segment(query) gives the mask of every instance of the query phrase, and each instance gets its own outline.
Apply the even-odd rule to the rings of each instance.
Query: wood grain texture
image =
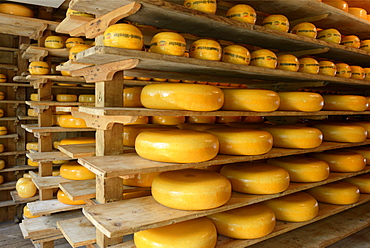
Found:
[[[35,201],[37,202],[28,203],[27,205],[29,208],[30,212],[34,215],[46,215],[54,213],[58,213],[63,211],[67,211],[79,209],[83,208],[86,205],[70,205],[64,204],[60,202],[56,199],[50,199],[52,200]]]
[[[38,153],[40,152],[32,153],[27,153],[26,155],[31,161],[36,162],[45,162],[59,160],[71,160],[71,157],[61,152],[57,152],[53,151],[55,152],[46,152]]]
[[[32,178],[32,180],[36,186],[39,190],[46,189],[55,189],[59,187],[59,183],[63,182],[67,182],[72,181],[59,176],[48,176],[44,177]]]
[[[58,220],[57,225],[64,236],[72,247],[77,247],[84,246],[90,244],[92,244],[96,242],[96,230],[94,225],[85,217],[79,217],[81,218],[76,218],[65,220],[59,221]]]

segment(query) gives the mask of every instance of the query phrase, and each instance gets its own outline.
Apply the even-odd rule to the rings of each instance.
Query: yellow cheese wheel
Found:
[[[265,112],[269,112],[277,110],[279,106],[280,102],[279,95],[275,92],[270,90],[256,89],[223,89],[225,99],[222,108],[224,110],[237,110],[248,111]]]
[[[81,118],[77,118],[72,116],[73,115],[60,115],[58,121],[58,122],[61,127],[70,128],[87,128],[85,120]]]
[[[31,19],[34,15],[34,14],[33,10],[25,6],[19,4],[9,3],[4,3],[0,4],[0,13],[27,17],[31,17]]]
[[[95,143],[95,138],[91,137],[75,137],[71,138],[67,138],[60,141],[59,145],[64,145],[81,144],[88,144]]]
[[[68,8],[66,13],[67,17],[69,15],[75,15],[79,16],[88,17],[94,18],[94,15],[87,13],[79,11],[78,11]]]
[[[317,200],[309,194],[304,192],[299,192],[262,202],[267,206],[270,207],[274,212],[277,220],[293,222],[303,222],[308,221],[316,217],[318,213],[319,208]]]
[[[0,82],[3,83],[7,82],[7,76],[4,74],[0,74]]]
[[[364,127],[367,132],[367,138],[370,138],[370,121],[352,121],[354,122],[349,122],[356,125],[360,125],[360,126]]]
[[[150,160],[162,162],[185,163],[193,163],[206,161],[215,157],[219,150],[219,142],[216,136],[209,133],[190,130],[169,130],[167,131],[145,131],[140,133],[137,137],[135,143],[135,149],[138,155],[142,157]]]
[[[257,17],[256,11],[250,6],[246,4],[237,4],[232,7],[227,11],[226,16],[228,18],[235,20],[252,24],[255,24]]]
[[[134,233],[134,243],[137,248],[210,248],[214,248],[217,241],[217,233],[216,228],[212,222],[212,221],[205,217],[185,221],[161,227],[154,228]]]
[[[318,124],[312,125],[316,128],[320,130],[323,134],[323,138],[325,141],[344,142],[361,142],[365,141],[367,136],[367,132],[365,128],[361,126],[347,123],[321,123],[323,124]]]
[[[60,168],[60,175],[64,178],[72,180],[82,180],[93,179],[95,178],[95,174],[90,171],[86,168],[79,164],[75,161],[71,161],[62,165]]]
[[[123,90],[123,98],[124,98],[123,102],[123,106],[126,107],[143,107],[140,100],[141,92],[143,88],[144,87],[128,87]]]
[[[67,48],[69,49],[76,45],[83,44],[85,44],[84,40],[82,38],[78,37],[72,37],[68,38],[65,42],[66,49]]]
[[[4,183],[4,176],[2,175],[0,175],[0,184]]]
[[[277,57],[275,53],[270,50],[266,49],[260,49],[253,51],[251,54],[251,60],[250,65],[255,66],[268,68],[275,69],[277,65]]]
[[[324,161],[329,164],[330,170],[330,171],[337,172],[355,172],[363,170],[366,165],[366,161],[364,157],[360,154],[355,152],[347,151],[324,151],[326,152],[318,153],[313,153],[309,155],[311,156]]]
[[[70,199],[69,198],[60,188],[57,193],[57,200],[62,203],[69,205],[81,205],[85,204],[85,201],[83,200],[76,200],[74,201]]]
[[[219,154],[238,155],[258,155],[266,153],[271,150],[273,143],[273,139],[270,133],[261,130],[255,129],[248,129],[226,128],[222,128],[218,129],[210,129],[206,131],[214,135],[218,138],[219,142]]]
[[[242,118],[241,116],[217,116],[216,119],[216,123],[222,123],[220,124],[230,123],[234,123],[241,122]]]
[[[5,161],[1,159],[0,162],[0,170],[4,169],[5,167]]]
[[[319,62],[315,59],[309,57],[299,58],[299,67],[298,72],[308,73],[313,74],[318,74],[319,72]]]
[[[189,123],[200,123],[213,124],[216,120],[216,116],[190,116],[186,117],[186,122]]]
[[[32,197],[36,194],[37,190],[37,189],[34,183],[29,179],[22,178],[22,180],[19,179],[16,184],[16,190],[20,198],[28,198]]]
[[[317,199],[317,201],[331,204],[344,205],[352,204],[358,201],[360,196],[360,192],[358,187],[350,183],[342,181],[337,181],[339,182],[335,182],[313,188],[307,190],[307,192]]]
[[[4,152],[5,149],[3,144],[0,144],[0,153]]]
[[[104,46],[113,47],[123,48],[137,50],[141,50],[143,46],[144,40],[143,34],[138,28],[130,24],[120,23],[109,26],[104,33],[103,43],[104,41]]]
[[[367,100],[364,96],[354,95],[325,95],[323,96],[324,100],[324,105],[323,110],[334,110],[353,111],[364,111],[368,108],[368,104]]]
[[[229,179],[232,185],[233,190],[238,192],[252,194],[273,194],[281,192],[287,189],[289,185],[289,173],[284,169],[277,166],[259,162],[244,162],[246,163],[228,164],[222,167],[220,173],[225,176]]]
[[[268,207],[260,203],[259,203],[219,213],[213,214],[206,217],[211,219],[215,225],[217,229],[218,234],[229,237],[237,239],[254,239],[263,237],[267,235],[272,232],[274,228],[276,223],[275,216],[274,212]]]
[[[135,121],[127,123],[124,124],[127,125],[133,125],[144,124],[148,124],[149,122],[149,117],[147,116],[137,116],[137,119]]]
[[[289,20],[284,15],[278,14],[271,14],[273,15],[268,15],[262,22],[262,26],[270,29],[277,30],[285,32],[288,32],[289,28]]]
[[[322,96],[321,95],[317,93],[307,92],[278,92],[278,94],[280,98],[280,104],[278,110],[297,111],[312,112],[319,111],[323,108],[324,104],[324,100]]]
[[[77,101],[77,95],[71,94],[57,94],[56,99],[57,101],[64,102],[73,102]]]
[[[360,193],[364,193],[369,194],[370,192],[370,175],[368,172],[367,174],[355,176],[350,178],[344,179],[344,181],[348,182],[354,185],[359,188],[360,192]]]
[[[273,147],[294,148],[305,148],[305,149],[317,147],[321,145],[323,139],[323,135],[319,129],[311,127],[305,127],[290,125],[279,125],[275,126],[263,126],[259,129],[269,132],[273,137]]]
[[[38,151],[38,142],[30,142],[26,143],[26,150],[33,150]]]
[[[290,156],[286,157],[268,159],[267,163],[283,168],[289,172],[290,181],[295,182],[317,182],[322,181],[328,178],[330,170],[329,165],[324,161],[319,159],[302,156]]]
[[[91,103],[95,103],[95,95],[82,94],[78,96],[78,101],[80,102]]]
[[[365,9],[356,7],[349,7],[348,9],[348,13],[360,18],[367,20],[367,11]]]
[[[37,117],[38,115],[38,113],[33,109],[31,108],[27,110],[27,115],[30,116]]]
[[[4,110],[2,109],[0,109],[0,118],[4,116]]]
[[[34,167],[38,167],[39,166],[38,162],[35,162],[28,158],[27,161],[27,165]]]
[[[91,46],[83,44],[78,44],[76,45],[71,48],[70,47],[69,54],[69,60],[73,61],[76,60],[76,56],[78,53],[83,51],[91,47]]]
[[[32,61],[29,65],[28,69],[31,75],[44,75],[49,74],[50,70],[50,67],[48,63],[43,61]]]
[[[30,211],[27,205],[25,207],[24,205],[23,212],[23,216],[28,219],[40,217],[40,215],[33,215]]]
[[[185,116],[152,116],[151,118],[151,122],[152,124],[167,125],[177,125],[185,122]]]
[[[215,124],[197,123],[183,123],[176,126],[180,129],[187,130],[204,131],[209,130],[207,129],[218,128],[228,128],[228,126],[221,124]]]
[[[56,36],[52,35],[47,37],[46,38],[44,42],[44,46],[47,48],[58,49],[60,49],[64,47],[64,41],[62,37],[60,36]]]
[[[60,143],[60,141],[53,141],[53,147],[54,149],[58,149],[58,147]]]
[[[172,83],[162,83],[147,85],[142,89],[141,96],[141,102],[146,108],[169,109],[185,110],[204,111],[212,111],[220,109],[222,107],[224,100],[224,95],[221,89],[214,86],[207,85]]]
[[[59,119],[61,115],[59,114],[52,114],[52,125],[54,126],[55,125],[59,125]]]
[[[53,159],[52,164],[58,165],[61,165],[69,162],[69,160],[54,160]]]
[[[207,13],[211,14],[215,14],[217,9],[217,1],[215,0],[202,1],[192,0],[185,0],[183,4],[183,6],[187,7],[188,8],[193,9]]]
[[[33,101],[38,101],[38,94],[36,93],[34,93],[30,95],[30,100]]]
[[[242,46],[238,45],[230,45],[223,48],[221,61],[236,64],[249,65],[251,57],[250,53],[248,49]]]
[[[155,34],[151,40],[150,45],[150,47],[149,52],[164,54],[176,56],[183,56],[185,52],[186,48],[186,42],[184,37],[180,34],[173,32],[160,32],[156,34]]]
[[[7,129],[8,128],[4,126],[0,126],[0,135],[6,135],[8,133]]]
[[[31,179],[33,177],[28,173],[24,173],[23,176],[23,178],[27,179]]]
[[[222,48],[220,44],[216,41],[211,39],[200,39],[193,42],[190,47],[189,56],[191,58],[195,58],[204,60],[219,61],[221,61],[220,60],[222,56]]]
[[[158,175],[161,173],[159,172],[150,172],[148,173],[143,173],[135,174],[134,177],[130,178],[127,178],[123,179],[123,184],[125,185],[139,187],[151,187],[153,179]]]
[[[134,147],[136,138],[140,132],[147,131],[161,131],[166,130],[177,129],[176,127],[170,126],[164,126],[149,124],[147,125],[125,125],[124,127],[123,140],[124,146],[129,146]]]
[[[355,147],[346,149],[344,150],[349,151],[361,154],[365,159],[366,161],[366,165],[370,165],[370,147],[368,146],[364,146],[366,147],[360,146],[362,147]]]
[[[176,209],[185,210],[202,210],[215,208],[223,205],[230,199],[232,190],[230,181],[224,176],[216,172],[206,170],[188,169],[184,169],[185,170],[169,171],[160,173],[157,177],[155,177],[152,183],[152,196],[156,201],[165,206]]]

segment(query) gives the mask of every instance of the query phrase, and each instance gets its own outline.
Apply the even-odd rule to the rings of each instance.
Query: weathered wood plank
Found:
[[[39,199],[39,195],[36,195],[32,197],[28,198],[22,198],[18,195],[17,191],[11,191],[10,194],[14,203],[19,203],[19,204],[31,202],[35,201]]]
[[[95,144],[93,143],[89,144],[85,144],[65,145],[59,145],[58,148],[59,150],[68,156],[73,159],[75,159],[83,157],[90,157],[95,155]]]
[[[57,225],[64,236],[72,247],[77,247],[95,243],[96,241],[96,229],[94,225],[85,217],[79,217],[81,218],[77,218],[60,221],[57,222]]]
[[[14,190],[16,185],[16,181],[12,181],[10,182],[5,182],[1,184],[0,185],[0,191],[9,190]]]
[[[72,200],[84,200],[88,199],[95,198],[96,194],[96,181],[95,179],[91,179],[89,180],[71,180],[68,182],[60,182],[59,184],[59,188],[63,190],[64,193]]]
[[[32,180],[36,186],[39,190],[48,189],[55,189],[59,187],[59,183],[63,182],[67,182],[72,181],[64,178],[60,176],[44,176],[46,177],[42,177],[32,178]]]
[[[64,128],[59,126],[49,127],[39,127],[33,124],[21,124],[22,128],[31,133],[50,133],[69,132],[78,132],[95,131],[95,129],[91,128]],[[1,139],[1,135],[0,137]]]
[[[31,107],[38,106],[83,106],[92,106],[95,104],[93,103],[75,102],[68,102],[50,101],[26,101],[25,103]]]
[[[61,152],[43,152],[41,153],[38,152],[34,153],[27,153],[26,155],[31,161],[36,162],[46,162],[58,160],[71,160],[71,157]]]
[[[35,201],[37,202],[28,203],[27,205],[29,208],[30,212],[34,215],[44,215],[66,211],[74,210],[83,208],[86,205],[70,205],[64,204],[60,202],[56,199],[50,199],[52,200]]]
[[[53,82],[66,82],[81,83],[85,83],[85,81],[83,77],[62,76],[59,75],[27,75],[26,78],[26,80],[30,81],[34,81],[38,79],[49,79]]]

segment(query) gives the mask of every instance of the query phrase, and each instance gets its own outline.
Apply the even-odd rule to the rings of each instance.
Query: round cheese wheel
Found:
[[[232,123],[241,122],[242,118],[241,116],[217,116],[216,119],[216,123]]]
[[[67,179],[74,180],[82,180],[93,179],[95,178],[95,174],[88,170],[88,169],[77,163],[77,161],[72,161],[62,165],[60,168],[60,176]]]
[[[152,116],[151,118],[151,122],[152,124],[167,125],[177,125],[185,122],[185,116]]]
[[[33,150],[38,151],[38,142],[30,142],[26,143],[26,150]]]
[[[43,61],[32,61],[29,65],[28,69],[30,74],[33,75],[44,75],[49,74],[50,70],[50,67],[48,63]]]
[[[124,124],[127,125],[135,125],[144,124],[148,124],[149,120],[149,117],[147,116],[137,116],[137,119],[135,121],[127,123]]]
[[[319,111],[323,108],[324,104],[324,100],[322,96],[321,95],[317,93],[307,92],[278,92],[278,94],[280,98],[280,104],[278,110],[297,111],[312,112]]]
[[[189,123],[202,123],[213,124],[216,120],[216,116],[190,116],[186,117],[186,122]]]
[[[64,47],[64,41],[61,36],[47,36],[44,42],[44,46],[47,48],[58,49],[60,49]]]
[[[164,54],[176,56],[183,56],[185,52],[186,48],[186,43],[185,39],[182,35],[175,32],[160,32],[156,34],[155,34],[151,40],[150,45],[150,47],[149,52]]]
[[[134,233],[134,243],[137,248],[184,248],[182,247],[191,248],[214,248],[216,244],[217,240],[217,233],[216,228],[212,222],[212,221],[205,217],[196,219],[190,220],[161,227],[154,228]]]
[[[27,110],[27,115],[30,116],[37,117],[38,115],[38,113],[33,109],[31,108]]]
[[[4,169],[5,167],[5,161],[1,159],[0,162],[0,170]]]
[[[190,130],[170,130],[166,131],[145,131],[140,133],[137,137],[135,143],[135,149],[138,155],[146,159],[162,162],[183,163],[195,163],[209,160],[215,157],[219,150],[219,142],[216,136],[209,133]]]
[[[36,194],[37,190],[36,186],[35,185],[30,179],[26,179],[22,178],[22,180],[18,180],[16,184],[16,190],[20,198],[28,198],[32,197]]]
[[[356,121],[352,122],[349,122],[356,125],[360,125],[360,126],[364,127],[367,132],[367,138],[370,138],[370,121]]]
[[[356,16],[357,17],[367,20],[367,11],[365,9],[356,7],[349,7],[348,9],[348,13]]]
[[[197,123],[183,123],[176,126],[180,129],[187,130],[204,131],[209,130],[207,129],[220,128],[228,128],[228,126],[220,124],[215,124]]]
[[[349,151],[361,154],[365,159],[366,163],[366,165],[370,165],[370,147],[368,146],[364,146],[366,147],[355,147],[346,149],[344,150]]]
[[[27,161],[27,165],[34,167],[38,167],[39,166],[38,162],[35,162],[28,158]]]
[[[38,101],[38,94],[36,93],[34,93],[30,95],[30,100],[33,101]]]
[[[75,15],[79,16],[88,17],[94,18],[94,15],[84,12],[78,11],[68,8],[66,13],[67,17],[69,15]]]
[[[30,211],[27,205],[25,207],[24,205],[23,212],[23,216],[28,219],[40,217],[40,215],[33,215]]]
[[[69,160],[54,160],[53,159],[52,164],[58,165],[61,165],[69,162]]]
[[[0,184],[4,183],[4,176],[2,175],[0,175]]]
[[[266,153],[272,149],[273,139],[270,133],[261,130],[255,129],[248,129],[226,128],[222,128],[218,129],[210,129],[206,131],[214,135],[218,138],[219,142],[219,154],[238,155],[258,155]]]
[[[53,114],[52,117],[52,125],[54,126],[55,125],[59,125],[59,119],[61,115],[57,114]]]
[[[91,137],[75,137],[71,138],[67,138],[60,141],[59,145],[64,145],[81,144],[88,144],[95,143],[95,138]]]
[[[367,132],[365,128],[361,126],[352,124],[342,123],[323,123],[321,124],[317,124],[313,125],[313,126],[321,131],[323,135],[323,139],[326,141],[343,142],[361,142],[365,141],[367,136]]]
[[[136,138],[140,132],[147,131],[162,131],[166,130],[177,129],[176,127],[170,126],[164,126],[149,124],[145,125],[125,125],[123,131],[123,140],[124,146],[129,146],[134,147]]]
[[[335,182],[313,188],[307,190],[307,192],[317,199],[317,201],[331,204],[344,205],[352,204],[358,201],[360,196],[360,192],[358,187],[350,183],[342,181],[337,181],[339,182]]]
[[[317,200],[309,194],[304,192],[298,192],[292,194],[277,198],[269,200],[263,202],[266,206],[270,207],[274,212],[277,220],[293,222],[303,222],[308,221],[316,217],[318,213],[319,208]]]
[[[324,161],[319,159],[302,156],[290,156],[286,157],[267,159],[267,163],[283,168],[288,171],[290,177],[290,181],[295,182],[317,182],[322,181],[328,178],[330,170],[329,165]]]
[[[232,185],[233,190],[238,192],[252,194],[273,194],[281,192],[287,189],[289,185],[289,173],[284,169],[277,166],[271,165],[265,163],[255,162],[245,162],[247,163],[228,164],[222,167],[220,173],[225,176],[229,179]]]
[[[319,129],[311,127],[305,127],[290,125],[280,125],[276,126],[263,126],[259,129],[269,132],[273,137],[273,147],[294,148],[305,148],[305,149],[317,147],[321,145],[323,139],[323,135]]]
[[[368,103],[366,97],[362,96],[354,95],[323,95],[324,101],[324,105],[323,110],[332,110],[337,111],[335,110],[352,111],[365,111],[368,107]]]
[[[78,101],[80,102],[91,103],[95,103],[95,95],[82,94],[78,96]]]
[[[66,49],[67,48],[69,49],[76,45],[78,45],[85,44],[84,40],[82,38],[78,37],[72,37],[68,38],[65,42]],[[63,76],[63,73],[62,74]]]
[[[183,210],[199,210],[212,209],[223,205],[230,199],[232,190],[230,181],[224,176],[216,172],[206,170],[188,169],[184,169],[185,170],[169,171],[160,173],[157,177],[154,178],[151,189],[153,198],[158,202],[163,205],[171,208]]]
[[[351,68],[348,64],[344,63],[336,63],[335,65],[337,70],[336,73],[336,77],[347,78],[351,78],[352,73]]]
[[[236,64],[249,65],[251,57],[250,53],[248,49],[242,46],[238,45],[230,45],[223,48],[221,61]]]
[[[366,161],[364,157],[360,154],[355,152],[347,151],[324,151],[326,152],[317,153],[313,153],[309,155],[313,157],[324,161],[329,164],[330,170],[330,171],[337,172],[355,172],[360,171],[364,169],[366,165]]]
[[[0,6],[0,13],[2,13],[20,16],[29,17],[34,17],[34,13],[33,10],[25,6],[19,4],[9,3],[1,3]]]
[[[1,73],[0,76],[0,82],[3,83],[7,82],[7,76],[6,75]]]
[[[368,172],[367,174],[355,176],[356,177],[351,177],[343,180],[347,182],[348,182],[354,185],[359,188],[360,192],[360,193],[364,193],[369,194],[370,192],[370,175]]]
[[[143,173],[135,174],[134,177],[125,179],[123,179],[123,184],[125,185],[139,187],[151,187],[153,179],[158,175],[161,173],[159,172],[151,172],[147,173]]]
[[[58,149],[58,147],[60,143],[60,141],[53,141],[53,147],[54,149]]]
[[[279,14],[274,14],[266,16],[262,22],[262,26],[267,28],[281,31],[286,32],[288,32],[289,28],[289,22],[288,18],[283,15]]]
[[[58,121],[58,122],[61,127],[70,128],[87,128],[85,120],[81,118],[77,118],[72,116],[73,115],[60,115]]]
[[[267,235],[272,232],[274,228],[276,223],[275,216],[274,212],[268,207],[260,203],[251,205],[227,211],[206,216],[211,219],[215,225],[217,229],[218,234],[229,237],[237,239],[254,239],[263,237]]]
[[[366,110],[370,110],[370,97],[366,97],[368,104],[368,106]],[[370,79],[370,73],[369,74],[369,81]],[[369,72],[370,72],[370,68],[369,67]]]
[[[123,90],[123,99],[124,97],[123,106],[126,107],[144,107],[142,106],[140,98],[142,89],[144,88],[142,87],[128,87]]]
[[[201,39],[194,41],[191,45],[189,51],[189,57],[192,58],[202,59],[203,60],[220,61],[220,60],[222,56],[222,48],[220,44],[216,41],[211,39]]]
[[[214,111],[220,109],[224,102],[224,95],[221,89],[214,86],[207,85],[172,83],[154,84],[147,85],[142,89],[141,96],[141,102],[145,108],[168,109],[184,110],[203,111]]]
[[[8,128],[4,126],[0,126],[0,135],[6,135],[8,133],[7,129]]]
[[[237,4],[227,10],[226,17],[231,19],[235,20],[252,24],[255,24],[257,17],[256,11],[250,6],[246,4]]]
[[[144,38],[142,32],[135,26],[130,24],[120,23],[109,26],[104,33],[103,43],[104,41],[104,46],[121,48],[137,50],[141,50],[144,44]]]
[[[57,193],[57,200],[62,203],[69,205],[81,205],[85,204],[85,201],[83,200],[76,200],[74,201],[70,199],[69,198],[60,188]]]
[[[265,112],[269,112],[277,110],[279,106],[280,102],[279,95],[275,92],[270,90],[256,89],[223,89],[225,99],[222,108],[224,110],[237,110],[248,111]]]
[[[70,47],[69,54],[69,60],[74,61],[76,60],[76,56],[78,53],[83,51],[91,47],[91,46],[83,44],[78,44],[76,45],[71,48]]]
[[[56,100],[62,102],[73,102],[77,101],[77,95],[71,94],[57,94],[56,96]]]

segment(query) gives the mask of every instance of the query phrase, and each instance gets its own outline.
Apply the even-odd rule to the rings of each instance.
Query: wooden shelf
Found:
[[[58,148],[59,150],[67,155],[72,159],[76,159],[84,157],[90,157],[95,156],[95,150],[96,146],[94,142],[90,144],[85,144],[65,145],[59,145]],[[135,152],[135,148],[131,147],[123,147],[124,153],[131,153]]]
[[[58,160],[71,160],[72,158],[61,152],[55,151],[53,152],[45,152],[27,153],[26,155],[31,161],[36,162],[48,162]]]
[[[319,147],[310,149],[300,149],[272,148],[268,153],[260,155],[246,156],[217,155],[214,159],[208,161],[197,163],[167,163],[151,161],[143,158],[134,153],[130,153],[122,155],[80,158],[78,160],[79,163],[97,175],[105,177],[116,177],[141,173],[154,172],[159,172],[169,170],[176,170],[188,168],[197,168],[214,165],[218,165],[265,159],[270,158],[301,154],[344,148],[366,145],[370,144],[370,139],[368,139],[364,142],[358,143],[344,143],[328,142],[324,141]]]
[[[59,229],[63,234],[66,239],[72,247],[78,247],[83,246],[90,245],[96,242],[96,230],[94,226],[88,219],[84,217],[80,217],[80,218],[69,219],[57,222],[57,225]]]
[[[338,84],[345,84],[369,86],[369,82],[364,80],[357,80],[298,72],[294,72],[253,66],[248,66],[229,63],[216,61],[203,60],[199,59],[166,55],[141,51],[119,48],[99,46],[95,46],[81,52],[76,55],[76,60],[78,63],[102,65],[114,62],[126,60],[136,60],[137,64],[134,69],[130,69],[130,73],[136,72],[151,78],[167,78],[176,79],[199,80],[199,75],[204,75],[203,80],[210,82],[237,83],[246,83],[250,80],[282,81],[289,82],[326,82]],[[63,68],[64,65],[57,67],[61,70],[68,70]],[[370,56],[366,55],[367,61]],[[72,76],[74,74],[72,69]]]
[[[324,181],[315,183],[291,183],[289,187],[286,191],[277,194],[269,195],[253,195],[233,192],[231,198],[227,203],[220,207],[213,209],[197,211],[186,211],[168,208],[156,202],[152,196],[143,197],[115,202],[91,206],[86,206],[83,210],[84,215],[102,232],[108,237],[119,237],[139,231],[156,227],[163,226],[187,220],[198,218],[212,214],[226,211],[261,202],[308,189],[346,178],[354,176],[352,173],[331,173],[328,179]],[[367,167],[366,170],[353,174],[363,174],[370,171],[370,167]],[[368,201],[370,199],[370,195],[366,195]]]
[[[179,2],[177,1],[155,2],[147,0],[138,0],[140,1],[129,0],[113,3],[108,6],[103,6],[104,4],[96,2],[92,3],[87,0],[79,0],[73,2],[72,7],[84,11],[97,13],[100,16],[122,6],[135,2],[142,5],[138,12],[125,18],[125,20],[145,25],[154,26],[158,28],[168,29],[199,36],[231,41],[237,43],[246,43],[250,45],[270,49],[277,49],[283,51],[290,52],[329,47],[329,51],[315,56],[324,57],[341,61],[345,61],[349,63],[355,61],[358,65],[369,66],[368,57],[369,53],[359,49],[350,48],[340,45],[329,43],[319,40],[265,28],[260,26],[250,24],[236,21],[225,17],[205,13],[187,8],[169,2]],[[280,0],[280,6],[287,6],[285,12],[291,8],[296,9],[295,4],[297,1],[300,8],[307,7],[310,17],[322,14],[330,13],[336,17],[331,19],[343,23],[338,24],[338,28],[346,27],[350,34],[356,33],[363,38],[370,37],[368,30],[369,22],[352,16],[328,5],[316,2],[316,0],[294,1],[288,1]],[[264,4],[276,9],[277,4]],[[361,29],[356,30],[357,25],[361,25]],[[198,28],[189,30],[189,27],[196,27]],[[223,31],[215,33],[215,29]],[[301,11],[297,11],[296,14],[301,14]],[[290,2],[289,6],[284,3]],[[346,26],[341,24],[346,22]]]
[[[67,59],[69,55],[69,49],[65,48],[59,49],[48,48],[42,47],[33,46],[28,44],[22,44],[20,48],[26,50],[21,54],[22,59],[26,59],[31,60],[35,58],[39,58],[35,60],[43,60],[43,58],[47,56],[58,57],[66,58]]]
[[[18,134],[9,134],[5,135],[0,135],[0,139],[8,139],[12,138],[17,139],[19,138]]]
[[[22,198],[18,195],[17,191],[11,191],[10,194],[12,198],[14,203],[18,203],[20,204],[27,203],[35,201],[39,199],[39,195],[36,195],[32,197],[28,198]]]
[[[39,168],[37,167],[26,165],[16,165],[18,166],[14,166],[9,168],[5,168],[1,170],[0,169],[0,173],[5,172],[21,171],[30,170],[36,170]]]
[[[0,64],[0,68],[3,69],[7,69],[15,71],[18,71],[18,67],[16,65],[10,64]],[[0,22],[0,26],[1,28],[1,24]],[[0,18],[1,19],[1,15]],[[0,32],[1,34],[1,30]],[[1,20],[0,21],[1,23]]]
[[[29,124],[21,124],[21,127],[25,129],[27,131],[31,133],[51,133],[70,132],[78,132],[95,131],[95,129],[89,128],[65,128],[57,126],[53,127],[38,127],[36,123],[35,125]],[[0,137],[1,139],[1,135]]]
[[[11,100],[0,100],[0,103],[9,104],[25,104],[25,101],[21,101]]]
[[[2,117],[1,116],[0,121],[18,121],[18,118],[16,117]]]
[[[0,156],[10,156],[23,155],[27,153],[27,151],[12,151],[8,152],[4,152],[0,153]]]
[[[11,206],[18,205],[18,203],[14,203],[16,202],[9,200],[11,201],[0,201],[0,208]]]
[[[16,182],[14,181],[12,182],[6,182],[2,184],[0,184],[0,191],[10,190],[14,190],[16,185]],[[2,172],[1,170],[0,172]]]
[[[27,79],[29,83],[30,82],[40,79],[49,79],[53,82],[61,82],[80,83],[86,83],[86,82],[83,77],[62,76],[60,75],[27,75],[26,77],[26,81]],[[65,87],[67,87],[66,85]]]
[[[44,215],[62,212],[65,211],[75,210],[83,208],[86,205],[70,205],[64,204],[60,202],[56,199],[51,199],[53,200],[48,200],[32,202],[27,204],[28,207],[30,211],[33,215]]]
[[[0,86],[13,87],[32,87],[32,86],[28,84],[14,83],[6,82],[8,83],[0,83]],[[16,76],[12,79],[16,82],[15,78],[16,79],[17,78],[24,78],[20,76]]]
[[[32,116],[18,116],[18,119],[21,121],[38,121],[38,117],[34,116],[36,117]]]
[[[26,101],[25,103],[31,107],[42,106],[93,106],[94,104],[95,103],[71,102],[67,102],[49,101]]]
[[[67,179],[60,177],[62,176],[45,176],[47,177],[42,177],[32,178],[32,180],[36,186],[39,190],[52,189],[60,188],[59,187],[59,183],[64,182],[68,182],[72,181]]]

